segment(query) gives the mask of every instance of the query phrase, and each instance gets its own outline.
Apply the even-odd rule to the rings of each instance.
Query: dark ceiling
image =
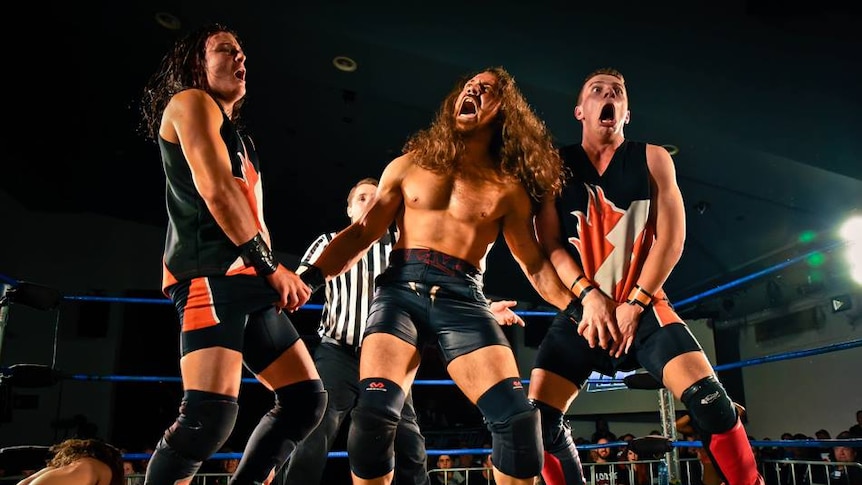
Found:
[[[187,29],[213,19],[238,29],[248,55],[248,97],[244,116],[262,157],[268,221],[278,251],[299,255],[319,233],[345,227],[345,193],[358,178],[378,175],[410,133],[426,125],[453,82],[461,75],[493,64],[507,67],[561,144],[579,142],[580,130],[571,113],[582,78],[596,67],[615,66],[627,76],[632,113],[627,138],[675,145],[678,176],[688,210],[686,253],[666,286],[672,300],[683,299],[810,249],[797,242],[801,232],[816,231],[820,243],[847,212],[862,209],[862,128],[860,82],[860,16],[847,9],[809,4],[794,12],[777,0],[723,2],[720,9],[696,12],[689,2],[616,2],[575,7],[575,2],[432,2],[350,1],[308,3],[162,0],[149,2],[72,2],[46,7],[42,2],[25,8],[41,10],[19,18],[25,34],[6,41],[8,111],[2,188],[30,209],[63,213],[95,212],[159,226],[164,226],[163,178],[156,148],[136,134],[138,93],[172,41]],[[518,275],[501,242],[492,251],[487,283],[490,292],[530,300],[538,299]],[[334,69],[332,59],[338,55],[353,57],[359,68],[351,74]],[[172,31],[155,21],[159,11],[177,17],[181,29]]]

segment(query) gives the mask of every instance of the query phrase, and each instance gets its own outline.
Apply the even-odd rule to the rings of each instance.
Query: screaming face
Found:
[[[457,128],[462,131],[468,131],[480,127],[489,125],[495,119],[500,103],[500,96],[497,84],[498,80],[494,74],[487,72],[483,72],[473,77],[467,82],[456,100],[454,108]]]
[[[580,103],[576,108],[576,118],[584,123],[586,127],[595,127],[604,131],[614,133],[621,133],[624,125],[629,121],[628,101],[625,86],[620,79],[612,75],[600,74],[589,79],[585,85]]]

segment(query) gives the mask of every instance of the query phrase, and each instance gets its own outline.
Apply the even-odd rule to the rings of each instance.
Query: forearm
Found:
[[[683,243],[681,239],[674,239],[668,238],[668,241],[657,240],[650,250],[648,255],[645,260],[636,284],[653,295],[660,290],[681,258],[683,247]]]
[[[571,291],[573,285],[578,278],[582,276],[586,276],[582,268],[573,258],[568,252],[560,248],[549,253],[549,258],[559,278],[566,287]]]
[[[247,242],[260,232],[258,222],[249,206],[249,202],[238,187],[225,187],[215,195],[204,197],[209,211],[229,239],[238,246]],[[267,244],[271,244],[267,235],[266,240]]]
[[[574,297],[565,284],[563,284],[554,267],[550,262],[546,261],[532,270],[526,270],[525,273],[534,288],[544,300],[562,310],[568,306]]]
[[[382,234],[378,235],[371,234],[360,225],[355,223],[340,232],[334,237],[315,261],[313,266],[317,267],[326,280],[344,273],[357,264],[367,250]]]

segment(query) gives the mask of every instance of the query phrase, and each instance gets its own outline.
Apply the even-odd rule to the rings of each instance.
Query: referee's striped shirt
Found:
[[[325,336],[334,339],[341,345],[356,348],[360,346],[374,292],[374,279],[385,270],[392,247],[393,236],[388,233],[370,247],[368,251],[351,269],[327,282],[325,288],[326,301],[323,306],[318,333],[321,337]],[[300,268],[314,263],[337,233],[321,234],[307,250],[300,262]]]

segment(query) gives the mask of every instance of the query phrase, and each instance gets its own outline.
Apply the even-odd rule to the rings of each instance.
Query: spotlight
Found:
[[[851,278],[858,283],[862,285],[862,216],[855,216],[848,219],[842,226],[840,230],[840,235],[846,242],[845,250]]]

